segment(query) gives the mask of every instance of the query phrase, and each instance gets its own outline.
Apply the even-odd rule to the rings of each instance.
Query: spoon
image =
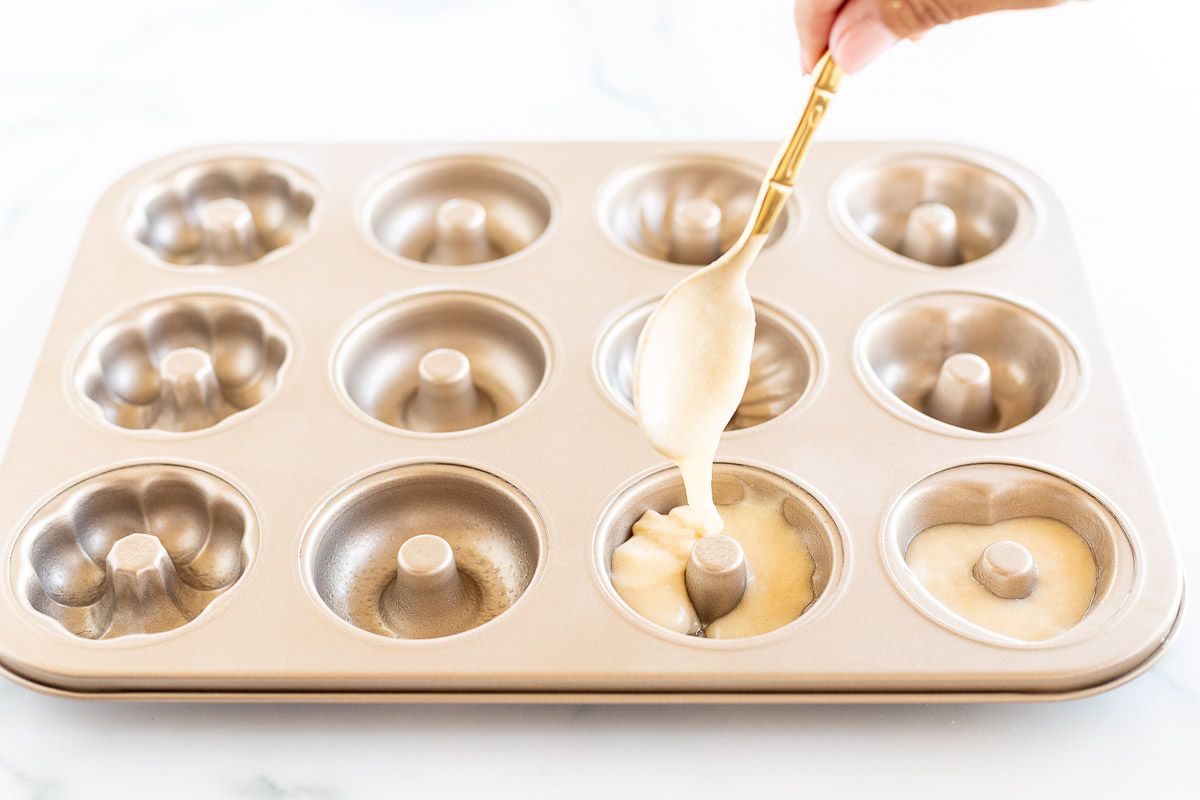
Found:
[[[754,310],[746,283],[746,273],[764,245],[794,188],[796,175],[841,78],[841,71],[827,53],[819,63],[810,97],[793,135],[783,146],[762,186],[746,227],[730,250],[706,267],[687,276],[666,295],[649,318],[639,338],[634,368],[633,397],[641,424],[654,449],[676,463],[682,473],[689,505],[703,517],[705,535],[720,533],[724,525],[712,500],[712,464],[721,434],[738,407],[749,378],[755,325]]]

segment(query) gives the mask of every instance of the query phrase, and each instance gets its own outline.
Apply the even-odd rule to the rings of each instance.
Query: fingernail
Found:
[[[810,59],[805,51],[801,50],[799,54],[799,61],[803,76],[811,73],[812,69],[812,65],[810,63]]]
[[[898,37],[878,19],[867,17],[854,24],[832,42],[831,47],[835,60],[845,73],[852,74],[857,72],[899,41]]]

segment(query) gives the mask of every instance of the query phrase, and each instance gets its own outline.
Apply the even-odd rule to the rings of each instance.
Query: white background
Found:
[[[803,91],[787,0],[441,2],[437,0],[16,2],[5,0],[0,15],[0,444],[7,439],[90,208],[114,178],[152,156],[191,145],[235,141],[571,139],[778,139],[791,129]],[[1182,795],[1196,792],[1200,718],[1200,636],[1188,621],[1161,664],[1134,684],[1097,698],[1059,705],[903,707],[726,707],[203,706],[84,703],[45,698],[0,680],[0,798],[138,797],[159,786],[172,797],[363,798],[473,792],[598,795],[683,792],[821,796],[870,789],[941,795]],[[962,22],[891,54],[845,85],[821,132],[822,138],[917,138],[959,141],[999,151],[1038,171],[1065,201],[1190,574],[1200,566],[1196,527],[1200,406],[1197,313],[1200,58],[1196,54],[1200,14],[1191,2],[1101,1]]]

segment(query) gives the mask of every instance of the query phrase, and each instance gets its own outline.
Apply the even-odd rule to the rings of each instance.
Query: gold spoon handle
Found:
[[[827,52],[818,63],[815,78],[807,104],[792,136],[784,145],[777,157],[770,176],[764,184],[759,196],[750,235],[767,235],[779,216],[794,186],[796,176],[809,148],[817,128],[844,75]]]

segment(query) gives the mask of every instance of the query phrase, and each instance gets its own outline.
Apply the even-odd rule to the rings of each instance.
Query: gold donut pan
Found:
[[[754,381],[717,454],[725,474],[756,474],[791,498],[793,526],[820,550],[818,597],[796,621],[756,638],[720,641],[669,634],[638,618],[610,587],[608,556],[643,503],[663,510],[679,498],[678,479],[646,444],[628,406],[628,365],[646,306],[727,242],[776,143],[297,144],[207,148],[168,156],[132,171],[103,196],[89,224],[0,470],[0,671],[29,687],[71,697],[191,700],[641,702],[892,702],[1053,700],[1087,696],[1125,683],[1150,668],[1172,637],[1184,603],[1181,568],[1060,204],[1036,176],[997,155],[924,142],[816,144],[780,231],[756,264],[750,287],[763,314]],[[904,547],[925,526],[950,522],[986,524],[1028,514],[1057,518],[1081,532],[1099,566],[1096,598],[1079,624],[1045,641],[1018,641],[977,627],[938,603],[906,565]]]

